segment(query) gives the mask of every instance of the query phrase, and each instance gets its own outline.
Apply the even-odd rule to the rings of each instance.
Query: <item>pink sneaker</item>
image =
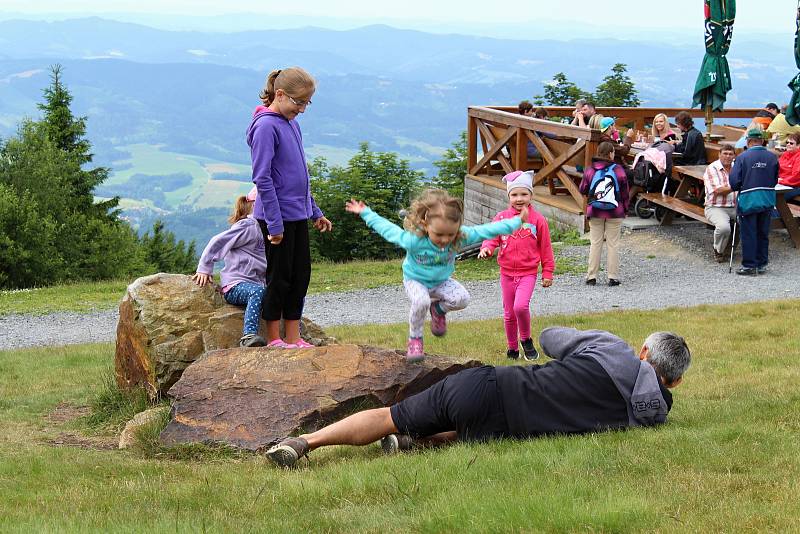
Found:
[[[411,362],[415,362],[422,361],[424,358],[423,342],[422,338],[409,338],[407,348],[407,352],[406,357],[407,361]]]
[[[270,341],[266,346],[269,348],[288,348],[288,346],[282,339],[278,338],[277,339]]]
[[[316,346],[312,344],[307,342],[301,338],[298,342],[290,344],[286,343],[286,348],[312,348]]]
[[[445,335],[447,331],[446,315],[438,312],[437,303],[432,303],[430,307],[431,321],[431,333],[435,336],[440,337]]]

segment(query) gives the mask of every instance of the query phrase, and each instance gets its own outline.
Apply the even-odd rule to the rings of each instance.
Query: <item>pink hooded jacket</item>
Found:
[[[497,259],[501,269],[501,274],[512,276],[536,275],[540,264],[542,268],[542,279],[552,279],[555,265],[548,224],[544,216],[529,206],[529,222],[525,223],[510,235],[503,235],[483,241],[481,248],[486,248],[493,250],[499,246],[499,251]],[[520,214],[510,207],[494,216],[494,221],[512,218]]]

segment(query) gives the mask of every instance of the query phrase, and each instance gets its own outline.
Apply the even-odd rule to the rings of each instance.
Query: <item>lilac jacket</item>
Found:
[[[625,218],[629,205],[629,189],[626,172],[624,166],[617,163],[614,171],[619,187],[619,204],[613,211],[599,210],[594,209],[587,204],[586,213],[587,218]],[[584,175],[581,183],[579,189],[582,194],[587,195],[594,175],[597,170],[604,169],[615,163],[610,161],[598,158],[593,158],[592,166],[584,171]]]
[[[221,283],[223,288],[241,282],[247,282],[265,285],[266,275],[266,262],[264,236],[258,223],[254,218],[248,217],[236,222],[227,230],[213,237],[203,251],[198,265],[197,272],[212,275],[215,262],[225,260],[225,265],[221,272]]]
[[[255,115],[247,131],[247,141],[251,151],[253,182],[257,185],[258,197],[255,203],[253,217],[265,221],[270,235],[282,234],[284,230],[283,221],[299,221],[309,219],[315,220],[323,216],[310,194],[310,180],[299,127],[294,120],[290,121],[281,115],[269,110],[264,110]]]

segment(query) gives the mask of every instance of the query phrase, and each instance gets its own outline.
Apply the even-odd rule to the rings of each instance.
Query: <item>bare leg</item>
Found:
[[[390,434],[398,431],[391,417],[390,408],[377,408],[356,413],[310,434],[306,434],[299,436],[307,441],[310,450],[329,445],[364,445],[372,443]]]
[[[280,338],[280,321],[266,321],[266,325],[267,341],[270,342]]]
[[[284,341],[290,344],[297,343],[300,339],[300,320],[284,320]]]

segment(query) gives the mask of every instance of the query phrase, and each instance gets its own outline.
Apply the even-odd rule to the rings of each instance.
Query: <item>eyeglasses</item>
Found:
[[[302,107],[311,105],[312,103],[311,99],[307,100],[297,100],[287,94],[286,96],[288,97],[293,104],[299,107]]]
[[[787,140],[786,143],[786,145],[796,145],[797,143],[795,141],[791,140]]]

